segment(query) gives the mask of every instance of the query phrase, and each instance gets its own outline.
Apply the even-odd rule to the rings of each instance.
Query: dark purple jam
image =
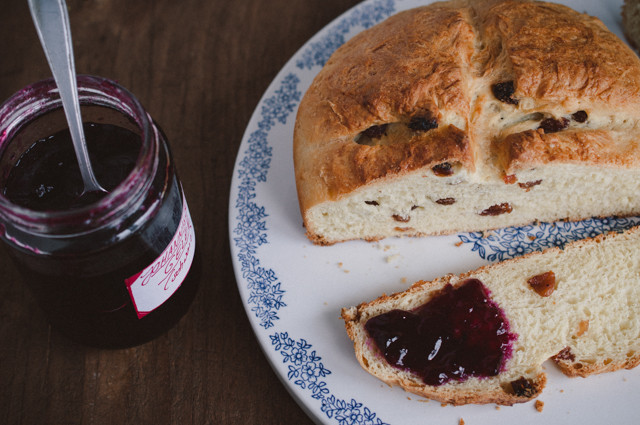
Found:
[[[424,305],[412,311],[394,310],[367,320],[365,327],[369,335],[389,364],[404,370],[408,370],[420,376],[427,385],[442,385],[452,380],[463,381],[470,377],[488,377],[497,375],[512,354],[512,343],[518,336],[509,332],[509,324],[502,311],[490,298],[487,288],[478,279],[468,279],[455,289],[449,284],[437,295]]]
[[[168,246],[177,230],[182,216],[183,206],[181,186],[168,159],[159,155],[158,172],[152,183],[154,187],[164,188],[165,192],[157,209],[127,237],[105,245],[104,241],[98,238],[84,250],[79,250],[72,241],[53,239],[42,243],[41,250],[53,254],[43,255],[27,250],[10,250],[17,265],[54,328],[72,339],[92,346],[109,347],[123,347],[135,345],[152,339],[165,332],[185,314],[195,296],[199,284],[200,258],[197,250],[188,275],[171,297],[144,317],[139,319],[125,280],[139,273],[154,262]],[[89,205],[105,195],[92,193],[81,197],[82,181],[69,133],[65,130],[35,141],[15,162],[1,190],[12,202],[34,210],[65,210]],[[112,190],[128,176],[134,166],[141,147],[141,136],[119,126],[85,123],[86,140],[96,178],[106,190]],[[157,203],[156,194],[145,201],[144,208]]]
[[[84,206],[98,201],[105,193],[88,193],[82,196],[83,184],[79,168],[69,130],[65,129],[47,137],[36,141],[27,151],[23,153],[12,168],[3,188],[3,194],[13,203],[36,211],[66,210]],[[92,165],[97,180],[108,191],[112,190],[128,176],[135,164],[140,148],[140,136],[124,128],[107,124],[84,123],[86,139]]]

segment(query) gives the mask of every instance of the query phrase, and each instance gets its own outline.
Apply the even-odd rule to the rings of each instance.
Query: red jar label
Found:
[[[142,271],[125,280],[139,320],[158,307],[171,297],[180,286],[186,277],[193,261],[195,250],[195,233],[186,200],[184,200],[181,220],[176,232],[168,246],[156,260]]]

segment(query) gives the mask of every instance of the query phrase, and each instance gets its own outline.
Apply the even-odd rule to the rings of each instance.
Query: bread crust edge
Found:
[[[455,279],[454,286],[471,276],[495,267],[500,266],[506,262],[499,262],[486,265],[474,270],[459,275],[449,274],[431,281],[418,281],[406,290],[394,293],[390,295],[384,294],[378,298],[369,302],[364,302],[356,306],[341,309],[341,317],[344,321],[347,335],[353,341],[356,358],[364,370],[390,385],[398,385],[408,392],[434,400],[455,405],[495,403],[501,405],[510,405],[529,401],[538,397],[546,384],[546,376],[544,372],[539,372],[535,380],[530,382],[533,388],[533,394],[528,397],[521,397],[502,391],[490,391],[483,393],[447,388],[430,386],[422,383],[418,377],[410,374],[413,379],[402,379],[393,374],[393,379],[383,378],[370,367],[363,352],[362,342],[369,341],[358,341],[357,334],[357,328],[365,326],[362,317],[365,310],[387,301],[399,299],[420,291],[428,291],[426,302],[448,283]],[[551,358],[563,374],[570,377],[586,377],[591,375],[625,369],[632,369],[640,364],[640,353],[636,353],[625,360],[608,362],[602,361],[591,364],[558,358],[558,353]],[[505,261],[512,262],[519,262],[528,257],[541,255],[548,252],[559,252],[568,247],[599,243],[620,233],[640,233],[640,226],[635,226],[623,232],[612,231],[595,237],[572,242],[563,248],[553,247],[544,250],[530,253]],[[376,353],[385,368],[394,368],[384,360],[380,353]]]

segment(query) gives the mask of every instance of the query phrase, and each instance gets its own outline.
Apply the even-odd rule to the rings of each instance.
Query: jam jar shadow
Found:
[[[98,179],[110,192],[105,195],[92,194],[81,197],[82,183],[55,83],[47,80],[28,86],[0,106],[0,235],[14,261],[54,328],[75,341],[91,346],[116,348],[134,346],[148,341],[171,329],[188,310],[197,292],[200,276],[200,259],[196,247],[195,233],[182,187],[176,172],[166,137],[133,95],[116,83],[99,77],[78,76],[78,86],[89,151]]]

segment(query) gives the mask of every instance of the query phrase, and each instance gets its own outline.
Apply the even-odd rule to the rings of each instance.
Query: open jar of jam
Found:
[[[0,236],[53,327],[74,340],[88,345],[106,347],[126,347],[146,342],[168,330],[186,313],[197,291],[199,267],[195,250],[195,233],[185,198],[165,136],[132,94],[114,82],[99,77],[78,76],[78,89],[88,149],[97,180],[109,192],[82,194],[83,184],[58,92],[53,79],[36,83],[15,94],[0,107]]]

